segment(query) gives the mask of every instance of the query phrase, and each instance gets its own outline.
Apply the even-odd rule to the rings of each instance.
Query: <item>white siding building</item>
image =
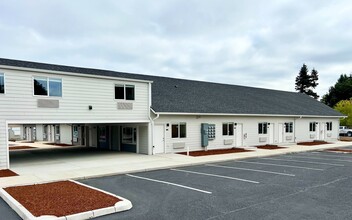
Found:
[[[8,139],[20,137],[29,141],[44,141],[52,143],[75,145],[120,151],[127,151],[145,154],[183,152],[189,150],[194,150],[253,146],[267,144],[285,144],[317,140],[336,141],[338,137],[339,118],[344,117],[340,113],[305,95],[296,93],[213,83],[134,74],[102,70],[38,63],[5,59],[0,59],[0,169],[10,167]],[[210,127],[208,135],[204,133],[206,127]],[[12,128],[16,127],[16,135]]]

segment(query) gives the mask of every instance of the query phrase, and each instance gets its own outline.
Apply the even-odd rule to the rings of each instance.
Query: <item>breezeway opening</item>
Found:
[[[99,160],[102,165],[106,161],[121,160],[121,156],[125,155],[142,154],[148,154],[148,123],[123,123],[118,124],[8,124],[8,144],[10,167],[20,173],[29,173],[28,167],[39,170],[43,167],[50,165],[54,171],[55,164],[61,169],[66,166],[68,171],[71,163],[73,169],[79,167],[83,167],[91,160],[90,168],[94,164],[99,167]],[[37,168],[32,166],[37,164]]]

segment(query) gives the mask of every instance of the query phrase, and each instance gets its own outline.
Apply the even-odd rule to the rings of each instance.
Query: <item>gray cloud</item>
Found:
[[[60,1],[56,0],[48,1],[41,0],[33,1],[16,0],[0,2],[0,53],[1,57],[116,70],[227,83],[293,91],[295,78],[302,64],[306,63],[310,69],[315,68],[319,71],[320,79],[317,91],[322,96],[334,84],[340,73],[351,73],[352,30],[349,28],[352,21],[352,4],[347,1],[273,1],[232,1],[228,0],[216,1],[185,0],[125,1],[102,0],[98,1]]]

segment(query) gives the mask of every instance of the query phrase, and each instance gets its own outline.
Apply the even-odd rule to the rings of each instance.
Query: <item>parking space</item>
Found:
[[[228,219],[352,219],[352,213],[350,209],[352,203],[352,155],[330,152],[317,151],[282,155],[273,157],[257,158],[230,161],[193,166],[121,175],[93,179],[81,180],[86,184],[117,194],[129,199],[133,204],[133,209],[127,212],[102,217],[98,219]],[[10,219],[17,219],[9,207],[0,203],[0,211],[12,217]]]

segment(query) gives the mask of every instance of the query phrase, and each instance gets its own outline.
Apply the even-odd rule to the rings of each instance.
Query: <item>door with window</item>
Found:
[[[54,130],[55,138],[55,143],[60,143],[60,125],[55,125],[54,129],[55,131]]]
[[[121,151],[124,151],[137,153],[137,128],[135,127],[122,127],[121,136]]]
[[[154,128],[153,147],[153,154],[156,154],[165,153],[164,146],[165,141],[164,134],[164,125],[155,125]]]
[[[98,126],[98,148],[105,149],[109,149],[109,131],[107,126]]]

